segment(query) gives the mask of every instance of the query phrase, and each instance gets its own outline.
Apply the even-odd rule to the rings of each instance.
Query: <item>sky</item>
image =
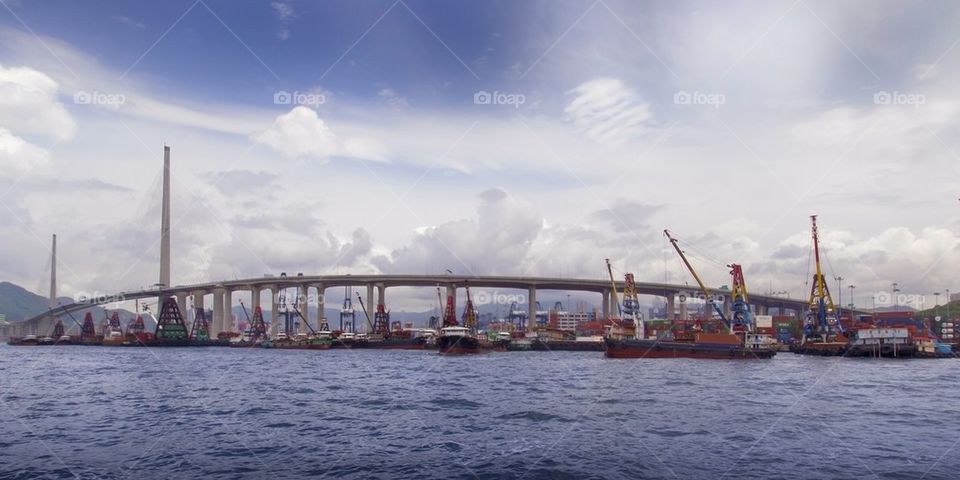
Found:
[[[640,281],[693,282],[661,233],[670,228],[710,286],[730,283],[726,263],[742,263],[750,290],[804,297],[809,290],[810,214],[818,214],[825,273],[864,306],[896,287],[915,306],[933,306],[933,292],[960,291],[955,272],[960,260],[960,95],[954,85],[960,69],[960,7],[954,2],[719,2],[524,1],[448,2],[411,0],[342,2],[197,0],[153,2],[0,0],[0,221],[5,228],[0,255],[0,278],[45,293],[51,234],[58,233],[60,294],[73,295],[136,289],[157,283],[162,146],[172,150],[174,285],[287,273],[442,273],[603,278],[608,257],[617,276],[632,271]],[[433,293],[408,291],[394,301],[400,308],[431,304]]]

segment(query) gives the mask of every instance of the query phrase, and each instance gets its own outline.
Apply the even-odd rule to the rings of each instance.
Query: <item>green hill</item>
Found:
[[[919,311],[915,313],[915,318],[922,319],[933,319],[937,316],[940,316],[944,319],[955,319],[960,318],[960,300],[956,301],[953,301],[943,305],[929,309]]]

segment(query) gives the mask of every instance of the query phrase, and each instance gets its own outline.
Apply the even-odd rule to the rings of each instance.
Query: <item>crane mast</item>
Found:
[[[755,328],[752,312],[750,310],[747,289],[741,265],[737,264],[731,264],[727,266],[731,269],[730,273],[732,277],[732,291],[731,295],[732,303],[732,317],[731,326],[732,330],[738,333],[745,332],[753,332]]]
[[[605,259],[605,260],[611,284],[611,294],[613,303],[617,306],[618,312],[618,316],[622,316],[622,312],[617,293],[616,284],[613,276],[611,264],[609,258]]]
[[[817,215],[811,215],[811,227],[815,264],[815,271],[809,299],[809,314],[804,326],[804,335],[827,335],[835,331],[843,334],[843,331],[829,289],[822,270],[820,257],[818,228],[816,223]]]

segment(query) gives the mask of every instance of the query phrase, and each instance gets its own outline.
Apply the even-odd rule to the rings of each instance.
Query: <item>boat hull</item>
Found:
[[[553,340],[555,341],[535,339],[530,345],[530,350],[537,351],[604,351],[605,348],[603,342],[591,341],[579,341]]]
[[[484,348],[476,337],[460,336],[441,336],[437,341],[437,345],[438,353],[442,355],[466,355],[483,353],[490,350]]]
[[[795,354],[819,356],[843,356],[847,354],[850,346],[844,342],[806,342],[804,343],[792,345],[790,349]]]
[[[747,360],[772,358],[776,352],[770,349],[752,349],[734,344],[719,344],[648,340],[621,340],[605,339],[605,357],[610,358],[684,358],[707,359],[738,359]]]

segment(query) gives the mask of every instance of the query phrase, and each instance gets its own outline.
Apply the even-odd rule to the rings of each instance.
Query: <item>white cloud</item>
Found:
[[[619,145],[644,133],[652,116],[649,105],[641,101],[638,94],[617,78],[598,78],[584,83],[569,91],[575,97],[566,107],[564,111],[572,122],[588,136],[596,141],[604,144]]]
[[[69,140],[75,135],[76,127],[73,119],[58,99],[59,87],[57,82],[42,72],[26,67],[4,67],[0,64],[0,125],[21,135],[37,135],[58,140]]]
[[[48,154],[46,150],[31,144],[20,138],[14,135],[9,131],[0,126],[0,172],[13,176],[19,176],[27,173],[39,166],[45,165],[48,161]]]
[[[302,106],[296,106],[288,113],[279,115],[272,127],[252,137],[255,142],[264,144],[291,158],[312,158],[324,160],[333,157],[346,157],[380,161],[384,159],[376,143],[366,139],[357,137],[342,138],[335,134],[319,116],[315,110]]]

